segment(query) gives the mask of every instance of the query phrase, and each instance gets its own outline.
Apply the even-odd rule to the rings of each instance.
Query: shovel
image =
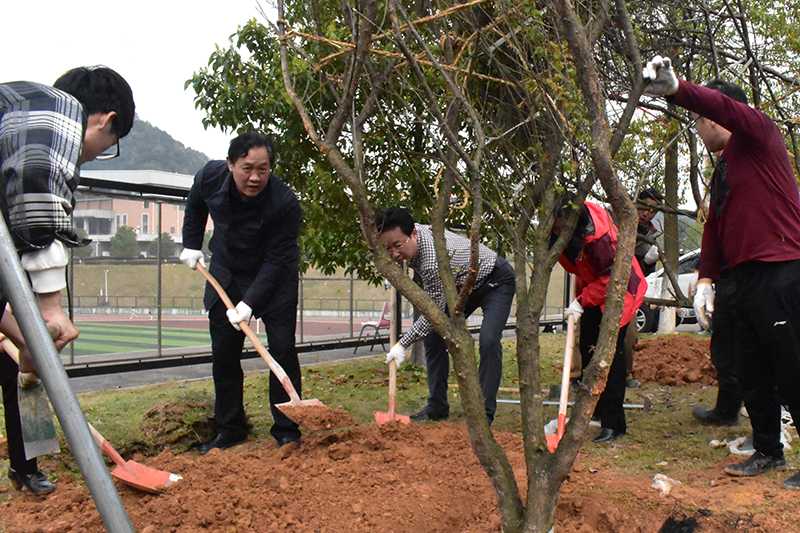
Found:
[[[18,383],[18,403],[25,455],[27,460],[43,455],[51,455],[59,453],[60,449],[56,436],[56,431],[47,395],[43,383],[32,374],[21,374]],[[7,338],[3,338],[0,347],[19,365],[19,352],[16,346]],[[54,335],[58,338],[58,332]]]
[[[574,315],[570,314],[568,319],[565,354],[562,373],[562,377],[557,424],[557,431],[556,435],[548,434],[546,436],[548,448],[552,454],[557,447],[559,442],[563,436],[565,430],[567,405],[570,386],[571,358],[572,359],[574,335],[575,321]]]
[[[275,405],[279,410],[294,422],[313,431],[346,427],[355,423],[348,411],[334,409],[326,406],[320,401],[316,399],[301,400],[291,381],[283,369],[272,357],[246,322],[242,321],[238,324],[272,372],[281,383],[290,398],[289,402]],[[195,266],[215,289],[228,309],[235,309],[234,305],[222,287],[200,262]]]
[[[409,416],[397,414],[395,410],[396,406],[395,403],[397,368],[397,363],[394,359],[390,362],[389,369],[389,412],[375,412],[375,419],[377,424],[381,425],[387,422],[395,420],[405,424],[409,424],[410,420]]]
[[[110,472],[112,476],[137,489],[147,492],[157,494],[163,492],[168,486],[182,478],[182,476],[159,470],[143,465],[134,461],[125,461],[112,446],[92,425],[87,422],[89,429],[96,442],[103,452],[116,463],[117,468]]]

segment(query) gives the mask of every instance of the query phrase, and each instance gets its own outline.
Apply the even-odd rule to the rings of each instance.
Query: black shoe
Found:
[[[734,476],[753,476],[761,474],[773,469],[781,469],[786,467],[786,461],[784,456],[776,457],[768,456],[760,452],[756,451],[752,456],[743,462],[725,467],[724,472],[729,475]]]
[[[635,389],[639,387],[641,383],[637,380],[632,378],[628,378],[626,381],[626,388],[630,388]]]
[[[196,449],[200,455],[205,455],[212,449],[216,448],[223,450],[245,442],[247,438],[247,435],[242,436],[233,434],[219,432],[210,439],[197,445]]]
[[[42,495],[47,494],[55,490],[56,486],[46,479],[44,473],[38,470],[30,474],[21,474],[9,468],[7,475],[12,485],[18,490],[22,490],[23,486],[27,488],[32,494]]]
[[[296,443],[299,448],[302,444],[299,437],[290,436],[286,436],[279,439],[277,441],[279,448]]]
[[[436,421],[440,421],[445,420],[449,417],[449,413],[441,414],[433,413],[428,405],[427,405],[418,412],[409,416],[410,419],[417,422],[427,420]]]
[[[702,423],[717,426],[736,426],[739,422],[739,415],[738,410],[731,416],[723,416],[715,407],[713,409],[698,405],[693,408],[692,413],[693,417]]]
[[[623,431],[614,430],[610,428],[602,428],[598,435],[591,442],[597,443],[610,442],[617,439],[619,437],[627,433]]]
[[[800,490],[800,471],[794,475],[783,482],[782,486],[786,489]]]

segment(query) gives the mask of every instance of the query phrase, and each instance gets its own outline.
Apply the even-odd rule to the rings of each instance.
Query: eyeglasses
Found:
[[[386,245],[386,250],[390,252],[393,251],[400,252],[409,241],[410,239],[410,235],[404,242],[400,243],[395,243],[391,245]]]
[[[120,156],[119,138],[117,138],[116,144],[111,146],[111,147],[102,153],[95,157],[96,160],[109,160]]]

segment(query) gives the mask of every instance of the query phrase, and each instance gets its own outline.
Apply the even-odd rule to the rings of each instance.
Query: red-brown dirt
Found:
[[[446,423],[405,425],[391,421],[381,426],[354,427],[339,433],[311,433],[304,435],[302,446],[291,445],[278,450],[271,439],[249,442],[225,451],[213,450],[204,457],[192,451],[176,456],[169,449],[154,458],[133,457],[138,462],[184,476],[160,495],[145,494],[116,482],[125,507],[137,533],[241,532],[350,533],[370,532],[447,533],[486,533],[499,531],[500,522],[494,493],[470,446],[464,424]],[[562,489],[554,531],[586,533],[683,532],[735,532],[770,533],[800,530],[800,504],[797,493],[781,489],[778,481],[763,476],[746,479],[725,477],[721,468],[740,459],[731,456],[709,470],[686,472],[667,496],[652,488],[653,477],[622,474],[600,460],[581,454]],[[105,529],[81,477],[64,475],[57,482],[57,491],[43,499],[11,490],[8,500],[0,505],[0,532],[99,533]],[[665,355],[708,342],[679,335],[642,343],[636,357],[637,378],[643,381],[678,374],[686,376],[705,375],[707,351],[688,359]],[[521,437],[497,430],[496,438],[506,451],[522,488],[525,476]],[[780,512],[752,512],[764,506]],[[693,377],[676,384],[702,383]]]

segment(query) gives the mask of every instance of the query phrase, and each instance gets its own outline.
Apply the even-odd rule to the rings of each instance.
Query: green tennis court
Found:
[[[157,325],[135,325],[85,322],[77,324],[80,330],[80,337],[74,342],[75,356],[81,356],[157,349]],[[210,344],[210,337],[207,329],[202,329],[162,327],[162,349],[193,346]]]

